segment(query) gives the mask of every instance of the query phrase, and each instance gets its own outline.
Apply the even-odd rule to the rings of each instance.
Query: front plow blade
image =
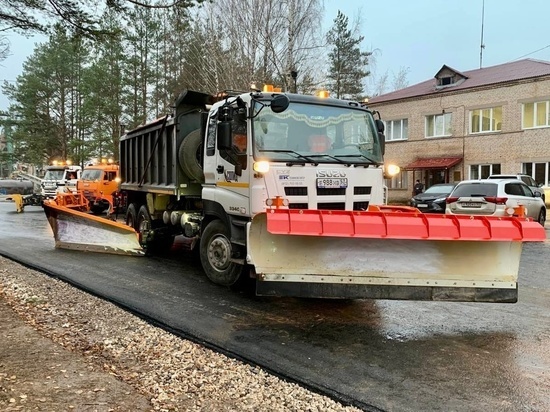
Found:
[[[544,230],[537,222],[516,218],[488,218],[436,215],[425,215],[419,212],[382,210],[366,212],[272,210],[255,216],[249,230],[249,263],[254,264],[257,275],[257,294],[264,295],[341,298],[359,298],[504,302],[517,302],[517,281],[523,241],[542,241],[546,238]]]
[[[145,255],[139,243],[137,233],[129,226],[85,213],[71,208],[60,206],[53,200],[46,200],[43,205],[46,215],[54,234],[55,244],[57,248],[126,255]]]

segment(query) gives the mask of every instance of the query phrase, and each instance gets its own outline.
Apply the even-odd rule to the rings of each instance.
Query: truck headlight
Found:
[[[269,170],[269,162],[267,161],[258,161],[253,164],[253,170],[258,173],[264,174],[268,172]]]

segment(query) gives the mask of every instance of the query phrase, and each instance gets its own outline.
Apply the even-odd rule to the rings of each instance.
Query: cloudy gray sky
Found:
[[[371,68],[376,77],[388,71],[390,76],[399,72],[400,68],[408,68],[408,80],[411,85],[432,78],[444,64],[460,71],[480,68],[480,53],[483,0],[464,0],[457,2],[438,0],[376,0],[325,0],[325,18],[322,24],[325,31],[331,27],[339,9],[352,21],[360,17],[365,49],[376,50],[376,66]],[[483,67],[500,64],[523,58],[531,58],[550,61],[550,40],[548,20],[550,13],[550,0],[484,0]],[[34,43],[46,41],[44,37],[27,38],[7,33],[12,45],[12,55],[0,64],[0,80],[14,81],[21,72],[23,62],[32,54]],[[0,94],[0,110],[4,110],[9,106],[6,97]]]

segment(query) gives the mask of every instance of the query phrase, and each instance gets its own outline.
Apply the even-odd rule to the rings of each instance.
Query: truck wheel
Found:
[[[169,251],[174,241],[174,236],[170,235],[160,235],[157,233],[151,233],[153,228],[153,223],[147,208],[144,204],[139,209],[137,216],[137,225],[136,230],[138,233],[140,243],[147,253],[153,253],[157,254]]]
[[[137,230],[137,213],[136,204],[132,203],[128,205],[125,217],[125,224],[131,227],[135,230]]]
[[[232,244],[231,246],[229,231],[223,223],[219,220],[214,220],[207,225],[202,235],[200,242],[200,257],[203,268],[207,276],[213,283],[224,286],[231,286],[237,283],[243,271],[243,266],[230,261],[232,253]]]
[[[202,137],[199,128],[190,133],[183,139],[178,152],[178,158],[182,171],[191,178],[200,182],[204,182],[204,174],[200,163],[202,144]]]

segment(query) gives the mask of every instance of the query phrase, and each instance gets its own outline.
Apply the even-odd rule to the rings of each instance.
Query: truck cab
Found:
[[[101,162],[92,163],[86,166],[82,172],[81,176],[77,183],[76,189],[88,200],[90,209],[94,214],[99,214],[109,209],[113,202],[112,196],[119,190],[120,186],[119,165],[114,163],[111,159],[102,159]]]
[[[77,180],[80,178],[82,169],[80,166],[74,166],[65,162],[61,163],[56,163],[46,167],[46,172],[41,182],[41,195],[48,198],[51,198],[55,197],[58,191],[65,191],[67,190],[75,194],[77,190]]]

